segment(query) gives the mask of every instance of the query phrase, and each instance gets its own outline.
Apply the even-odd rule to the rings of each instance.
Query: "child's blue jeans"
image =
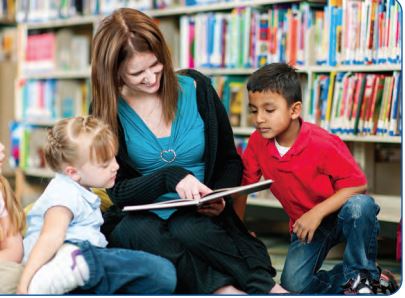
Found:
[[[313,240],[307,244],[300,241],[293,232],[281,278],[281,285],[286,289],[292,292],[309,294],[314,293],[324,293],[335,294],[342,292],[342,285],[350,279],[356,277],[361,270],[369,273],[372,280],[379,280],[379,272],[376,266],[377,244],[377,237],[380,227],[377,218],[379,207],[369,195],[357,195],[352,197],[343,205],[338,214],[325,218],[316,231]],[[341,242],[346,242],[343,258],[343,262],[338,264],[330,271],[320,270],[324,260],[331,248]]]
[[[132,250],[115,248],[102,248],[91,245],[87,240],[83,242],[73,243],[79,247],[89,267],[90,275],[89,279],[85,285],[79,288],[89,293],[102,294],[124,293],[129,294],[170,294],[174,292],[176,285],[176,274],[175,269],[171,262],[161,257],[144,252]]]

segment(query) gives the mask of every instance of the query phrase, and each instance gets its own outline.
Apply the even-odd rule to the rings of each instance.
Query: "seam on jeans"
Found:
[[[377,238],[378,231],[377,225],[378,227],[379,223],[377,219],[375,219],[374,222],[374,226],[372,234],[369,240],[368,246],[367,249],[367,258],[370,262],[369,257],[371,249],[371,243],[374,241],[372,240]],[[373,251],[374,256],[372,257],[376,258],[377,256],[377,252],[375,251],[377,248],[377,242],[375,245],[374,253]],[[374,278],[376,277],[372,276],[373,279],[377,279],[380,277]],[[376,239],[375,241],[377,241]]]
[[[330,232],[326,237],[324,237],[322,245],[324,245],[321,247],[324,247],[325,246],[327,241],[330,237],[330,233],[331,234]],[[313,274],[317,273],[322,266],[323,263],[326,257],[327,253],[326,253],[325,257],[320,265],[318,269],[314,268],[314,270],[317,270],[312,273],[315,273]],[[319,248],[316,260],[316,265],[317,265],[320,258],[320,254],[321,250]],[[329,250],[328,251],[329,253]]]
[[[320,255],[321,249],[319,249],[317,254],[316,259],[315,265],[313,268],[313,273],[312,271],[313,277],[311,278],[316,279],[325,285],[330,286],[330,284],[323,281],[318,278],[316,274],[322,266],[323,263],[325,259],[325,257],[322,262],[319,266],[319,268],[316,268],[317,265],[320,258]],[[329,233],[323,237],[322,246],[323,244],[322,248],[325,244],[325,243],[330,236],[331,233]],[[303,293],[306,288],[310,285],[311,282],[310,282],[303,288],[304,290],[300,292]],[[294,241],[300,241],[298,238]],[[326,255],[325,256],[326,258]]]

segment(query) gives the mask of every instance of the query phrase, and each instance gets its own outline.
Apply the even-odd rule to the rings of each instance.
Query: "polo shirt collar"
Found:
[[[68,176],[63,174],[57,173],[55,175],[55,179],[63,181],[65,183],[70,184],[78,190],[83,198],[89,203],[92,205],[96,204],[98,200],[98,196],[75,181]]]
[[[273,157],[287,161],[288,160],[295,155],[298,155],[305,149],[309,142],[311,137],[311,133],[310,126],[308,123],[304,122],[302,118],[300,116],[299,120],[300,126],[300,130],[297,138],[294,143],[288,151],[283,157],[280,157],[280,155],[275,145],[275,139],[273,138],[268,141],[271,143],[271,149],[270,153],[271,153]]]

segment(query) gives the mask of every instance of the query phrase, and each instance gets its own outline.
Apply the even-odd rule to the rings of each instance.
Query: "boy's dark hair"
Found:
[[[262,67],[253,73],[248,80],[247,85],[247,90],[250,92],[266,92],[270,91],[279,94],[285,98],[289,106],[296,102],[302,101],[302,95],[300,81],[296,69],[284,63],[272,63]]]

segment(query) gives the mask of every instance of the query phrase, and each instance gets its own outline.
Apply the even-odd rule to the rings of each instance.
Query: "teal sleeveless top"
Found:
[[[205,166],[203,161],[203,157],[205,146],[204,123],[198,111],[197,104],[195,83],[193,79],[185,76],[177,75],[180,88],[177,110],[175,117],[172,124],[170,137],[157,138],[147,126],[136,112],[128,105],[124,99],[120,98],[118,105],[118,113],[124,132],[129,157],[141,174],[147,175],[165,167],[174,165],[182,167],[192,172],[195,177],[202,182],[204,181],[204,172]],[[156,198],[155,202],[177,199],[180,199],[176,192],[168,193]],[[177,209],[160,210],[152,211],[162,218],[167,219]]]

